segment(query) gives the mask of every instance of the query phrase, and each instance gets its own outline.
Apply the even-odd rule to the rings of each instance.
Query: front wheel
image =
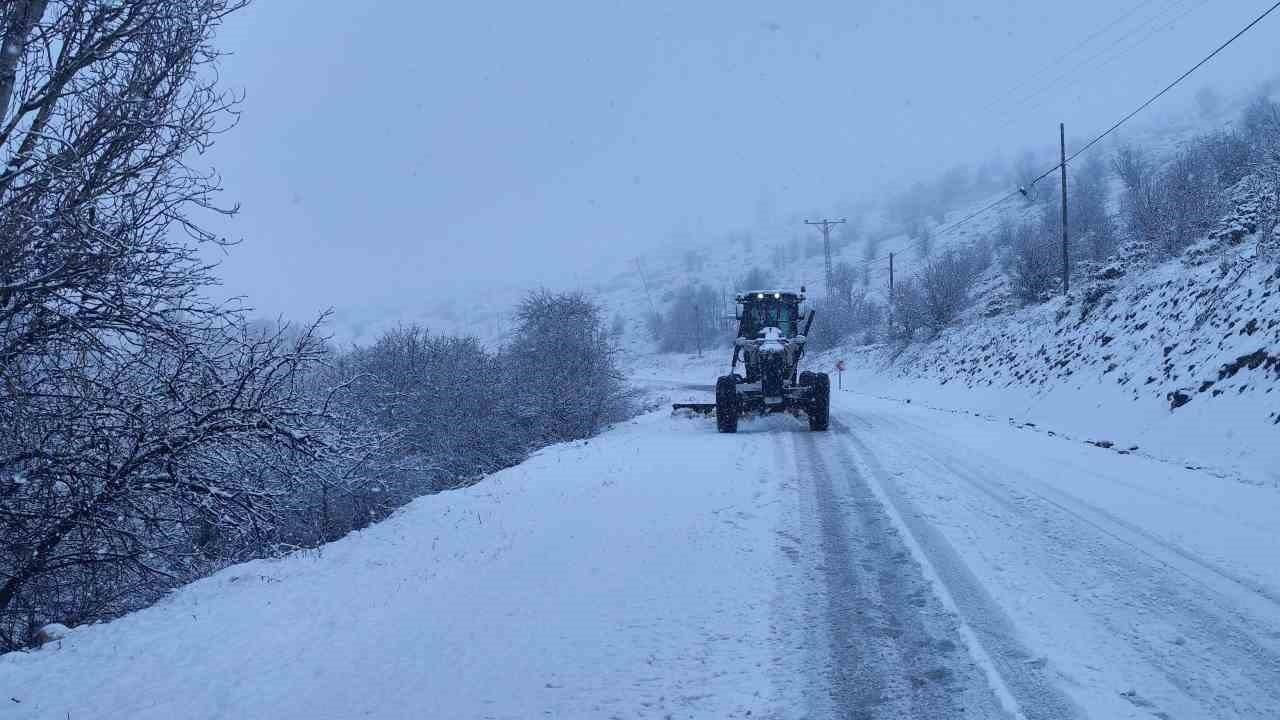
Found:
[[[827,431],[829,426],[829,409],[830,391],[829,376],[825,373],[812,373],[809,377],[809,385],[812,389],[807,409],[809,424],[811,431]]]
[[[739,400],[734,376],[723,376],[717,379],[716,388],[716,418],[718,431],[722,433],[736,433],[738,424],[739,406]]]

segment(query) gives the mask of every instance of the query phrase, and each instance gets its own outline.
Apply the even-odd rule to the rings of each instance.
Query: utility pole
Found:
[[[846,223],[848,219],[830,220],[825,218],[820,221],[812,221],[804,220],[805,224],[821,227],[824,241],[825,267],[827,292],[829,298],[832,294],[833,276],[833,270],[831,253],[830,234],[830,230],[832,226]]]
[[[894,286],[894,253],[890,252],[889,255],[889,295],[890,301],[892,301]]]
[[[1063,295],[1069,294],[1069,260],[1067,200],[1067,173],[1065,143],[1065,124],[1060,122],[1060,159],[1061,181],[1062,267],[1062,275]]]

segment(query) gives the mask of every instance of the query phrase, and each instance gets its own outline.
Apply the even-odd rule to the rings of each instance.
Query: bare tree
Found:
[[[1211,155],[1202,146],[1189,148],[1178,153],[1162,174],[1161,181],[1164,228],[1160,237],[1165,253],[1175,254],[1205,236],[1224,211],[1223,197]]]
[[[234,100],[215,86],[213,33],[227,15],[244,6],[239,0],[93,2],[89,0],[7,2],[0,52],[0,395],[0,646],[20,646],[26,629],[42,620],[96,618],[130,608],[211,567],[282,540],[280,520],[309,487],[359,486],[371,480],[366,463],[380,439],[352,431],[333,401],[343,388],[308,385],[325,351],[313,327],[263,333],[238,313],[202,299],[201,288],[212,281],[211,268],[198,260],[197,245],[217,239],[200,225],[200,213],[216,211],[217,177],[187,164],[233,121]]]

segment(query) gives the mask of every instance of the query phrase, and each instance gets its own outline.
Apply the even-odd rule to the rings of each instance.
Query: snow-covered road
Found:
[[[312,553],[229,568],[151,608],[106,625],[74,630],[66,640],[35,652],[0,656],[0,716],[24,718],[648,718],[803,717],[1280,718],[1280,543],[1274,531],[1280,493],[1014,426],[850,393],[837,394],[830,433],[809,433],[802,422],[787,417],[748,421],[738,435],[718,435],[712,422],[652,413],[586,442],[556,446],[469,489],[421,499],[388,521]],[[673,382],[672,392],[698,394],[698,386]]]
[[[1064,711],[1040,707],[1037,688],[1059,688],[1089,717],[1280,717],[1280,564],[1273,519],[1280,516],[1280,499],[1274,489],[1254,487],[1164,463],[1045,435],[1030,429],[856,396],[845,396],[835,434],[852,467],[869,477],[943,596],[948,597],[1027,717],[1057,717]]]

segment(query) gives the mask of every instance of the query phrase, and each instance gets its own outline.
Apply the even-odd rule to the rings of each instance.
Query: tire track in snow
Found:
[[[1133,653],[1127,663],[1148,665],[1172,693],[1165,703],[1179,706],[1173,716],[1244,718],[1280,716],[1280,651],[1273,640],[1280,638],[1273,611],[1249,618],[1233,608],[1241,589],[1257,590],[1186,552],[1177,552],[1164,542],[1014,467],[977,465],[962,448],[930,434],[925,427],[899,419],[880,418],[898,430],[890,433],[896,451],[904,453],[918,470],[930,465],[1011,511],[1008,529],[1023,536],[1024,549],[1049,576],[1058,593],[1071,597],[1112,637]],[[1121,696],[1159,716],[1159,708],[1130,690]],[[1264,604],[1249,603],[1256,611],[1269,610],[1270,598],[1261,593],[1251,596]],[[902,492],[884,470],[880,470],[886,491]],[[1158,638],[1143,629],[1155,619],[1164,630]],[[872,462],[875,455],[855,436],[852,440]],[[1181,639],[1171,644],[1166,637],[1171,630]],[[1106,584],[1091,579],[1100,572]]]
[[[937,528],[919,513],[885,470],[869,447],[856,437],[844,422],[833,419],[832,426],[841,442],[840,451],[850,466],[856,466],[854,458],[847,455],[849,446],[853,447],[862,463],[875,478],[886,500],[912,539],[963,621],[980,647],[975,649],[977,656],[989,661],[989,671],[997,675],[991,679],[997,690],[1007,691],[1017,706],[1017,711],[1029,720],[1064,720],[1082,717],[1082,713],[1068,697],[1051,682],[1043,667],[1021,641],[1014,625]]]
[[[878,498],[851,462],[839,462],[833,475],[829,459],[835,438],[828,434],[796,433],[792,436],[803,484],[812,495],[816,519],[814,540],[821,550],[820,581],[824,588],[827,627],[826,690],[830,707],[822,716],[874,718],[1007,717],[976,665],[962,652],[963,643],[954,619],[941,605]]]
[[[1123,543],[1178,572],[1185,574],[1188,580],[1205,585],[1206,589],[1219,590],[1210,586],[1206,575],[1214,576],[1250,594],[1248,604],[1265,603],[1271,611],[1280,610],[1280,591],[1205,558],[1121,518],[1097,505],[1043,481],[1012,469],[1005,469],[1001,474],[1019,475],[1021,492],[1049,504]],[[967,482],[977,490],[1007,508],[1018,511],[1010,486],[997,480],[984,479],[971,467],[962,467],[957,459],[966,451],[951,444],[946,453],[937,452],[937,447],[943,444],[940,438],[934,447],[915,445],[914,450],[924,453],[941,468]],[[929,433],[928,429],[916,423],[894,418],[894,423],[912,433]],[[1117,478],[1116,483],[1139,490],[1143,489]]]

